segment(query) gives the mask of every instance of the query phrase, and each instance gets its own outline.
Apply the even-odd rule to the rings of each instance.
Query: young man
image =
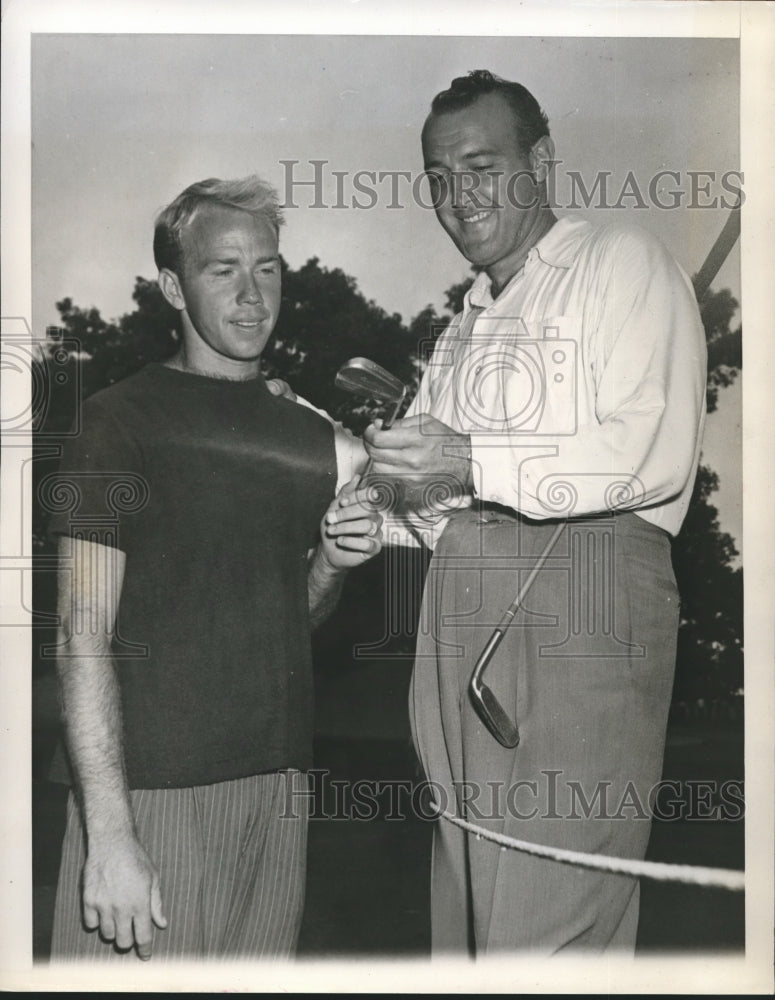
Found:
[[[649,835],[648,792],[660,779],[679,613],[669,547],[686,514],[697,467],[705,409],[705,340],[691,284],[661,244],[643,231],[616,224],[597,228],[579,217],[556,218],[547,202],[546,181],[555,154],[546,119],[534,97],[522,87],[477,70],[436,97],[422,133],[423,156],[434,192],[437,218],[465,257],[480,270],[459,314],[439,340],[408,416],[389,430],[369,428],[364,435],[376,474],[399,476],[413,486],[440,476],[447,489],[455,482],[460,510],[445,519],[428,511],[406,515],[417,535],[435,547],[425,591],[424,619],[431,626],[419,635],[410,706],[417,749],[442,807],[481,826],[536,844],[643,859]],[[501,847],[440,819],[435,833],[432,880],[433,950],[468,950],[474,954],[521,948],[549,954],[569,949],[634,949],[638,910],[638,880],[570,866]],[[484,680],[520,739],[499,740],[470,679],[477,659],[542,553],[548,555],[487,669]]]
[[[53,530],[61,536],[59,677],[75,794],[71,796],[56,904],[52,957],[250,956],[291,955],[295,946],[303,908],[307,816],[306,771],[312,764],[312,691],[310,630],[334,607],[345,571],[374,555],[381,546],[379,517],[353,501],[339,509],[340,498],[353,492],[358,451],[313,409],[272,393],[260,373],[260,356],[277,320],[281,295],[278,237],[281,216],[274,191],[255,176],[239,181],[206,180],[185,190],[157,219],[154,248],[162,293],[181,315],[179,353],[90,398],[83,406],[82,432],[65,454],[58,482],[74,503],[54,518]],[[326,524],[326,513],[339,507],[337,524]]]

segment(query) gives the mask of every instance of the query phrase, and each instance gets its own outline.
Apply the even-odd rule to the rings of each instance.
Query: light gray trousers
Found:
[[[471,510],[455,515],[440,540],[427,575],[410,700],[413,735],[424,770],[443,806],[478,825],[523,840],[583,851],[643,859],[650,832],[649,793],[660,779],[675,660],[678,605],[668,534],[634,514],[569,522],[483,677],[519,728],[522,738],[516,749],[505,749],[494,739],[474,709],[467,687],[475,661],[556,525],[516,518],[506,513]],[[638,881],[628,876],[599,873],[500,847],[441,820],[436,823],[431,879],[433,952],[485,953],[521,949],[548,955],[568,949],[633,951],[638,913]]]

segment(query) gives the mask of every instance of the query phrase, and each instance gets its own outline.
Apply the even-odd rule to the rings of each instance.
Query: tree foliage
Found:
[[[733,567],[732,561],[738,554],[731,536],[719,529],[717,508],[710,503],[711,494],[718,488],[718,476],[702,464],[699,468],[692,499],[683,527],[673,546],[673,562],[681,600],[681,617],[674,698],[689,702],[699,698],[724,700],[743,687],[743,590],[742,569]]]
[[[691,702],[701,698],[711,701],[725,701],[743,688],[743,572],[733,564],[739,554],[731,536],[720,529],[717,509],[711,502],[711,496],[718,488],[718,476],[706,466],[700,465],[686,519],[673,545],[673,560],[681,601],[681,616],[674,696],[676,700]],[[742,367],[742,326],[730,329],[739,305],[728,289],[705,293],[700,306],[708,352],[707,413],[716,411],[719,390],[732,384]]]
[[[727,288],[720,291],[706,294],[701,302],[701,316],[706,335],[708,354],[708,388],[707,392],[708,412],[713,412],[716,408],[719,389],[731,385],[742,367],[742,328],[739,324],[736,329],[730,330],[730,324],[740,305]]]

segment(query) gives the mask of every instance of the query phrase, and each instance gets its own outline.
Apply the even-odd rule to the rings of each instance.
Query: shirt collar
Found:
[[[591,224],[581,217],[572,215],[561,217],[533,248],[542,261],[551,266],[566,268],[570,268],[575,260],[580,248],[582,234],[588,231]]]
[[[592,225],[580,216],[570,215],[561,217],[530,251],[526,263],[538,257],[541,261],[549,266],[567,269],[571,267],[580,249],[582,236]],[[464,300],[464,310],[468,311],[470,307],[487,307],[492,304],[491,281],[483,270],[476,277]]]

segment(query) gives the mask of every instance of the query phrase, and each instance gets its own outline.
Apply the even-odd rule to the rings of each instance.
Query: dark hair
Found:
[[[153,247],[155,260],[158,269],[167,268],[178,274],[182,265],[182,232],[192,221],[197,212],[209,206],[218,206],[236,208],[247,212],[255,217],[264,219],[277,235],[283,222],[283,215],[275,189],[256,175],[235,180],[223,180],[212,178],[191,185],[158,215],[156,220]]]
[[[508,103],[515,117],[517,128],[517,137],[523,152],[528,153],[539,139],[549,135],[548,119],[533,95],[521,84],[505,80],[486,70],[474,70],[464,77],[455,78],[448,89],[441,92],[434,97],[431,106],[431,113],[436,115],[456,111],[469,106],[482,96],[492,93],[500,94]]]

